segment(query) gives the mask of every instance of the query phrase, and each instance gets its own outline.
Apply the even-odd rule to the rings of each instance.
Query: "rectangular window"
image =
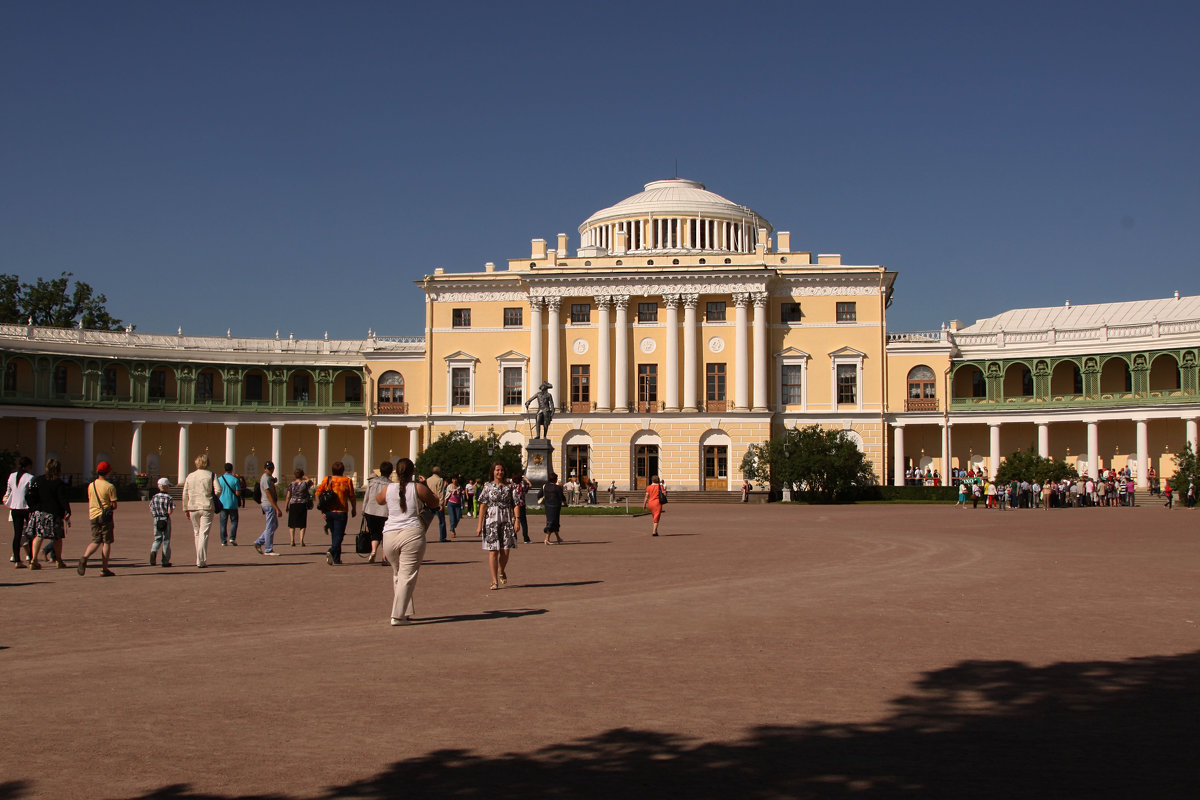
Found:
[[[837,369],[837,404],[857,404],[857,366],[853,364],[838,364]]]
[[[360,376],[356,375],[347,375],[345,382],[345,402],[350,403],[362,403],[362,380]]]
[[[452,392],[451,403],[452,407],[469,407],[471,403],[470,389],[471,391],[471,377],[469,368],[452,368],[451,373]]]
[[[706,369],[706,399],[710,402],[723,402],[726,398],[726,363],[708,363]]]
[[[245,376],[243,385],[244,393],[244,399],[249,402],[262,402],[263,398],[263,374],[251,374]]]
[[[294,379],[293,388],[293,401],[300,403],[308,403],[310,396],[310,383],[308,375],[296,375]]]
[[[707,302],[706,307],[706,321],[711,322],[726,321],[726,303],[722,301],[717,302]]]
[[[570,365],[570,395],[571,403],[590,403],[590,365]]]
[[[197,401],[203,401],[212,400],[214,387],[213,382],[213,373],[209,372],[202,372],[197,376],[195,394]]]
[[[781,322],[786,323],[798,323],[802,321],[801,304],[792,302],[785,302],[781,304]]]
[[[583,304],[571,304],[570,321],[574,324],[586,324],[590,322],[590,312],[591,308],[590,304],[585,303]]]
[[[518,406],[523,403],[522,380],[522,371],[520,367],[504,367],[503,372],[503,404],[506,406]]]
[[[521,327],[523,324],[523,309],[519,307],[513,307],[511,308],[505,308],[503,312],[503,323],[504,327]]]
[[[15,392],[17,388],[17,365],[14,363],[10,363],[5,366],[4,381],[4,387],[5,391]]]
[[[452,327],[457,328],[469,328],[471,325],[471,308],[456,308],[452,310]]]
[[[836,321],[840,323],[852,322],[856,322],[856,302],[838,302],[836,305]]]
[[[657,401],[657,364],[638,364],[638,399],[639,403],[648,403]]]
[[[783,365],[782,370],[782,402],[786,405],[801,405],[803,401],[802,396],[802,377],[803,373],[801,365]]]
[[[149,376],[148,387],[148,395],[149,399],[165,399],[166,395],[166,372],[162,369],[156,369],[151,372]],[[261,382],[260,384],[260,393],[261,391]]]
[[[637,321],[641,323],[657,322],[657,313],[658,307],[656,303],[638,303]]]
[[[117,371],[115,367],[106,367],[101,374],[100,391],[102,397],[109,398],[115,397],[117,392]]]

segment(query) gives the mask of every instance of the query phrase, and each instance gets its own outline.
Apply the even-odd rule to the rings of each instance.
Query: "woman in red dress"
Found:
[[[646,490],[643,506],[644,510],[648,509],[652,512],[653,526],[652,536],[658,536],[659,523],[662,512],[662,500],[665,494],[657,475],[650,477]]]

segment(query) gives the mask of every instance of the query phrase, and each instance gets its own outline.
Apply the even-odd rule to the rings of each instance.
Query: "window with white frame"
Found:
[[[856,364],[838,364],[836,368],[837,379],[836,391],[838,405],[857,404],[858,400],[858,369]]]
[[[853,406],[860,410],[863,406],[862,399],[862,370],[865,354],[850,347],[846,347],[830,354],[833,365],[833,393],[834,407]]]
[[[799,364],[784,364],[781,368],[781,400],[784,405],[803,405],[803,366]]]
[[[511,367],[505,366],[503,370],[503,405],[508,406],[520,406],[523,402],[523,376],[521,367]]]
[[[451,406],[455,408],[467,407],[471,406],[471,370],[467,367],[452,367],[451,372]]]

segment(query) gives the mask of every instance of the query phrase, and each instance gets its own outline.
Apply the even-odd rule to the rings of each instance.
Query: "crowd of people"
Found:
[[[969,502],[974,509],[982,502],[986,508],[1012,509],[1029,508],[1103,507],[1120,507],[1136,505],[1135,481],[1128,470],[1102,470],[1095,479],[1085,475],[1079,477],[1048,481],[1044,485],[1035,480],[1015,479],[1003,484],[982,473],[977,474],[972,470],[956,481],[958,485],[958,499],[955,506],[964,506]]]

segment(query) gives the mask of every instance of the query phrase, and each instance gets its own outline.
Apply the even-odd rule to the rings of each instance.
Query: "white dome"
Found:
[[[701,182],[679,178],[653,181],[644,185],[643,191],[625,199],[614,205],[595,212],[578,228],[581,233],[595,224],[611,220],[647,215],[662,216],[702,217],[710,219],[745,220],[755,228],[766,227],[770,233],[773,229],[770,223],[748,207],[739,205],[715,193],[708,191]]]

